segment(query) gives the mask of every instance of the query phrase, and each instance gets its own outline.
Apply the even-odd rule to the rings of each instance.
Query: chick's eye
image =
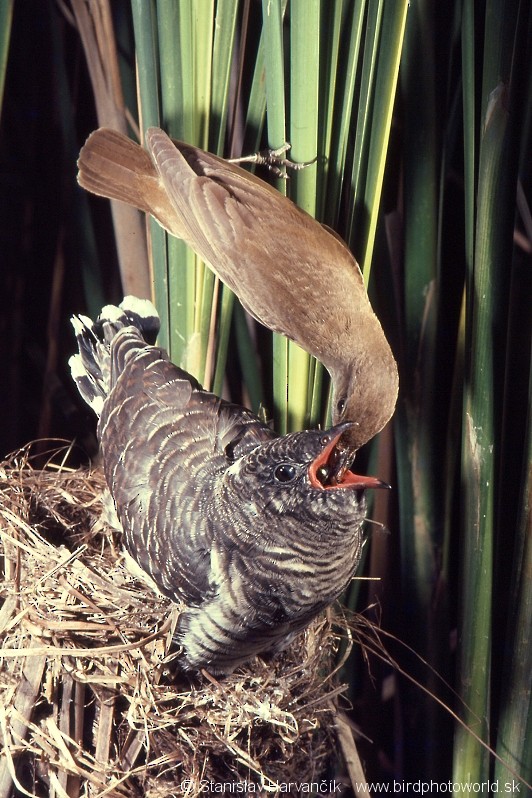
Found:
[[[285,483],[292,481],[296,477],[297,473],[295,466],[290,464],[285,463],[277,466],[274,471],[274,477],[276,481]]]

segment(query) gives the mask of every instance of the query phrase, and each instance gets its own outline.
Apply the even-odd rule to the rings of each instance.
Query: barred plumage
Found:
[[[214,673],[229,672],[258,652],[279,648],[343,591],[353,575],[360,558],[365,507],[364,488],[381,486],[377,479],[356,476],[335,462],[337,441],[348,425],[342,424],[327,431],[296,432],[280,437],[248,410],[222,400],[202,388],[193,377],[170,362],[165,351],[144,342],[144,317],[153,339],[156,312],[151,303],[127,297],[119,309],[106,307],[96,325],[83,317],[73,319],[80,353],[71,358],[71,370],[83,397],[99,414],[98,431],[106,479],[123,531],[125,548],[165,595],[185,605],[176,634],[183,649],[182,664],[185,669],[207,668]]]

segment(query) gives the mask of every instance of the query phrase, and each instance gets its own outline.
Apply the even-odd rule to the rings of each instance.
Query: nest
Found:
[[[304,789],[331,774],[328,767],[338,748],[339,715],[336,701],[343,688],[337,681],[338,626],[329,615],[314,622],[284,653],[268,660],[257,658],[228,677],[217,679],[204,672],[191,677],[180,672],[169,650],[178,609],[129,572],[115,532],[101,521],[104,480],[101,471],[63,468],[33,469],[26,450],[0,465],[0,530],[4,577],[0,615],[0,738],[0,798],[18,793],[34,795],[144,796],[199,795],[225,784],[234,791],[283,790],[290,781]]]

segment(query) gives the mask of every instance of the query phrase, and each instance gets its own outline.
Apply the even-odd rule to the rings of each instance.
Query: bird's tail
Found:
[[[95,412],[99,416],[110,387],[110,345],[119,331],[126,327],[135,329],[145,343],[154,345],[160,325],[159,317],[154,306],[150,301],[127,296],[118,307],[112,305],[104,306],[96,323],[84,315],[74,316],[71,320],[76,336],[79,353],[72,356],[69,361],[72,376],[82,397]]]
[[[165,229],[177,236],[179,228],[179,217],[160,179],[157,169],[148,153],[142,147],[119,132],[105,128],[99,128],[90,135],[80,153],[78,163],[78,182],[84,188],[97,195],[124,202],[154,216]]]
[[[148,200],[147,186],[151,185],[151,192],[157,192],[158,173],[148,153],[139,145],[117,131],[103,128],[93,131],[80,153],[78,164],[79,169],[78,182],[82,187],[98,195],[125,202],[147,212],[151,212],[152,208]]]

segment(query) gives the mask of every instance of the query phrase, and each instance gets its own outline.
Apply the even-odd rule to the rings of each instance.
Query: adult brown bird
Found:
[[[169,233],[184,240],[236,294],[249,313],[268,328],[289,337],[322,362],[331,375],[333,386],[333,423],[352,422],[341,441],[350,455],[379,431],[393,414],[398,390],[397,366],[383,331],[371,307],[358,264],[342,240],[269,185],[238,166],[202,150],[170,139],[160,128],[149,128],[146,134],[146,150],[120,133],[102,127],[91,135],[80,152],[78,183],[95,194],[126,202],[152,215]]]
[[[363,490],[384,486],[378,479],[356,475],[340,467],[334,452],[340,436],[352,426],[345,422],[326,431],[297,432],[280,437],[249,411],[205,392],[193,377],[171,363],[163,350],[146,342],[157,335],[158,317],[152,303],[127,297],[119,308],[107,305],[96,323],[83,316],[73,318],[79,352],[70,359],[71,372],[81,394],[99,417],[97,430],[107,484],[115,506],[126,549],[164,594],[182,605],[177,630],[177,641],[183,648],[181,663],[185,669],[207,668],[214,673],[227,673],[259,652],[279,650],[316,615],[335,600],[350,582],[361,556],[366,503]]]

